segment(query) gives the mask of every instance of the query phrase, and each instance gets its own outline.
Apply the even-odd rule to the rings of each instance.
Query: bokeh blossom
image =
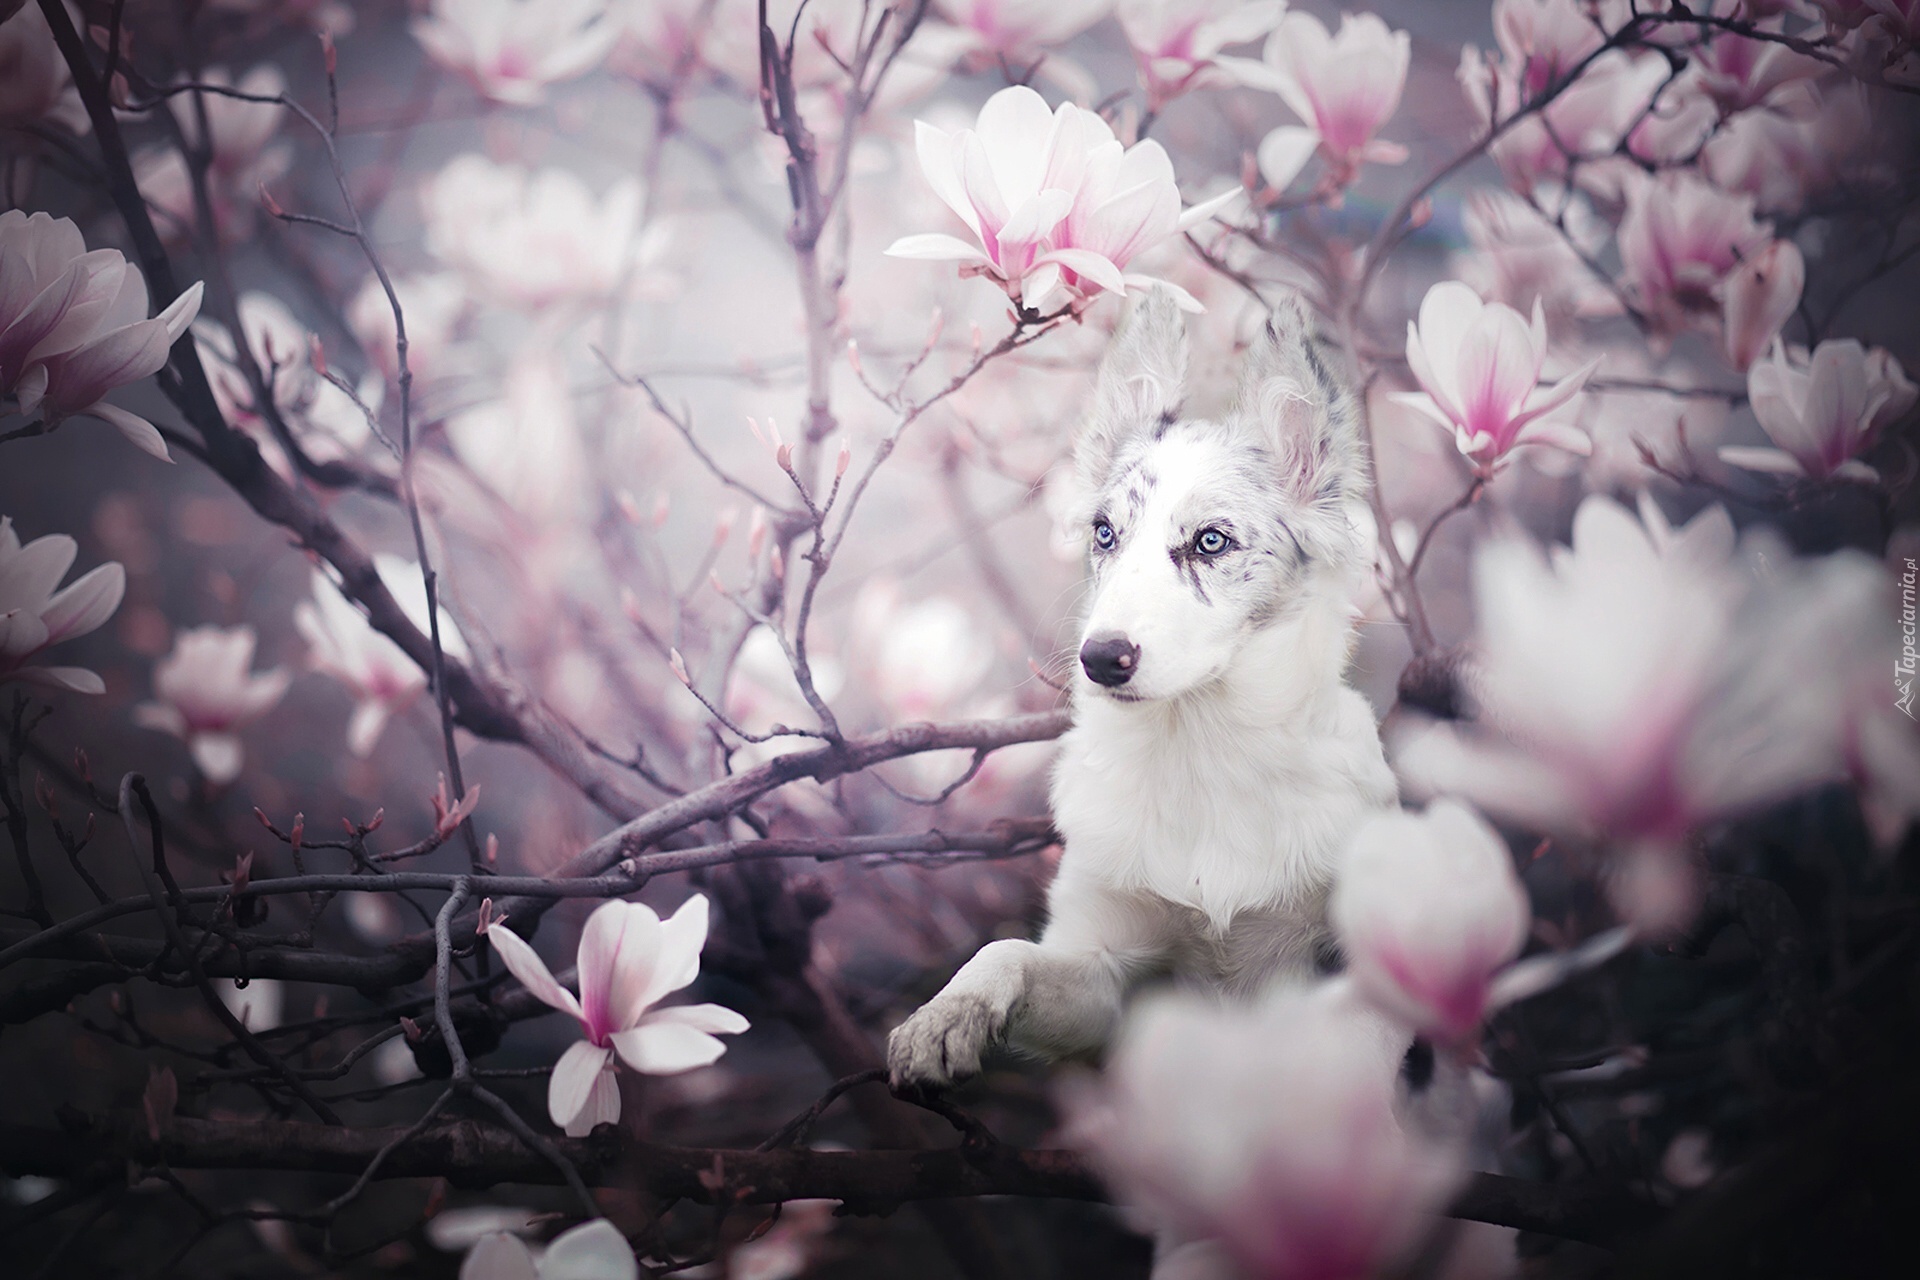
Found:
[[[1494,976],[1517,955],[1526,940],[1532,912],[1505,843],[1475,812],[1456,801],[1441,799],[1418,815],[1391,809],[1368,818],[1347,842],[1328,915],[1348,963],[1348,973],[1364,997],[1420,1034],[1451,1044],[1475,1030],[1487,1009]]]
[[[1178,96],[1197,89],[1232,85],[1244,75],[1240,59],[1221,59],[1223,50],[1266,37],[1279,24],[1287,7],[1280,0],[1118,0],[1117,17],[1135,57],[1146,90],[1149,110],[1157,111]]]
[[[599,1124],[617,1121],[621,1109],[614,1071],[616,1058],[642,1074],[667,1075],[688,1071],[719,1059],[726,1047],[714,1036],[744,1032],[748,1022],[736,1012],[713,1004],[653,1008],[659,1000],[695,981],[708,928],[708,903],[697,893],[664,922],[645,904],[610,901],[593,911],[581,935],[577,961],[579,997],[561,986],[535,951],[496,917],[485,933],[509,971],[540,1001],[579,1020],[586,1038],[569,1047],[554,1068],[548,1098],[550,1118],[570,1136],[583,1136]]]
[[[561,1233],[543,1248],[533,1248],[511,1232],[495,1231],[480,1236],[463,1258],[458,1280],[637,1280],[639,1273],[633,1250],[619,1230],[604,1218],[597,1218]]]
[[[505,105],[528,106],[542,102],[550,85],[580,77],[605,59],[620,31],[607,17],[606,0],[433,0],[428,13],[412,21],[413,34],[436,62],[467,80],[484,97]]]
[[[291,673],[280,667],[259,674],[251,671],[257,639],[252,626],[202,627],[180,632],[170,653],[156,665],[153,677],[154,699],[134,708],[134,718],[140,725],[184,739],[195,764],[210,784],[223,785],[237,779],[244,764],[244,746],[238,731],[263,716],[280,702],[291,682]]]
[[[1395,1114],[1396,1075],[1405,1045],[1398,1029],[1361,1004],[1343,983],[1315,990],[1281,989],[1253,1008],[1224,1007],[1199,999],[1164,998],[1145,1004],[1126,1024],[1100,1082],[1068,1093],[1069,1141],[1086,1150],[1121,1202],[1192,1255],[1222,1250],[1242,1274],[1288,1280],[1358,1280],[1399,1259],[1418,1242],[1458,1180],[1457,1153],[1402,1122]]]

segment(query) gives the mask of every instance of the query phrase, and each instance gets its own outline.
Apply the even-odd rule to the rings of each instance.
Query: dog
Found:
[[[1220,422],[1183,417],[1181,410],[1188,355],[1182,317],[1164,290],[1141,301],[1105,357],[1073,461],[1089,544],[1091,595],[1073,691],[1074,724],[1062,740],[1050,797],[1064,849],[1039,941],[994,940],[889,1036],[888,1063],[895,1087],[943,1087],[977,1072],[987,1048],[1000,1040],[1047,1058],[1097,1056],[1116,1026],[1129,991],[1156,974],[1202,983],[1231,997],[1312,978],[1332,947],[1323,915],[1341,845],[1366,814],[1398,802],[1370,705],[1343,681],[1353,642],[1352,586],[1368,557],[1349,510],[1364,497],[1363,447],[1356,399],[1297,299],[1280,305],[1247,356],[1237,406]]]

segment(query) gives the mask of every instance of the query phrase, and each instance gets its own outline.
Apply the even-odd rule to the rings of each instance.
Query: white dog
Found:
[[[1092,594],[1074,693],[1075,725],[1064,738],[1052,786],[1053,813],[1065,847],[1041,940],[990,942],[937,995],[891,1034],[888,1059],[895,1084],[943,1085],[978,1071],[983,1051],[999,1037],[1049,1058],[1095,1052],[1109,1039],[1129,988],[1148,975],[1169,973],[1236,993],[1313,976],[1337,853],[1367,812],[1397,801],[1369,704],[1342,681],[1352,642],[1351,586],[1366,554],[1347,511],[1364,486],[1356,405],[1296,302],[1280,308],[1249,356],[1238,407],[1220,423],[1180,416],[1187,347],[1180,314],[1163,292],[1142,303],[1101,366],[1092,421],[1077,444],[1076,464],[1090,542]]]

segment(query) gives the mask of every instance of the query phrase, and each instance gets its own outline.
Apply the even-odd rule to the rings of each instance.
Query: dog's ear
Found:
[[[1331,511],[1366,491],[1359,411],[1338,351],[1315,335],[1313,319],[1297,295],[1279,303],[1248,355],[1235,420],[1245,429],[1257,432],[1277,458],[1280,483],[1301,502]]]
[[[1095,494],[1107,482],[1117,455],[1129,441],[1154,435],[1178,419],[1188,364],[1188,347],[1183,318],[1169,290],[1155,288],[1139,302],[1116,336],[1100,367],[1091,414],[1076,442],[1075,465],[1082,495]]]

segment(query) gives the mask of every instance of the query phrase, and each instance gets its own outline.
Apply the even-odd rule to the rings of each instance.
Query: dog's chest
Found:
[[[1080,724],[1065,742],[1054,785],[1054,817],[1078,870],[1123,891],[1147,893],[1200,913],[1222,939],[1246,932],[1233,922],[1245,912],[1314,915],[1329,883],[1339,845],[1363,813],[1391,795],[1391,783],[1372,733],[1357,742],[1342,734],[1308,737],[1278,733],[1259,735],[1163,732],[1132,722],[1117,732],[1098,722]],[[1222,953],[1221,964],[1236,968],[1231,946]]]

